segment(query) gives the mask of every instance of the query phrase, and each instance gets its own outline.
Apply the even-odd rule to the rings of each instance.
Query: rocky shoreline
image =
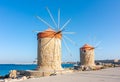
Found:
[[[25,71],[16,70],[12,70],[9,72],[10,73],[4,76],[0,76],[0,82],[7,82],[20,81],[32,78],[38,78],[46,76],[44,75],[39,77],[37,76],[33,76],[28,74],[24,74],[27,72]],[[87,71],[91,71],[103,69],[109,68],[120,67],[120,65],[106,64],[102,65],[99,65],[91,67],[81,66],[74,66],[74,68],[68,68],[61,72],[60,73],[54,72],[50,74],[46,75],[47,76],[54,76],[58,74],[61,74],[74,72]]]

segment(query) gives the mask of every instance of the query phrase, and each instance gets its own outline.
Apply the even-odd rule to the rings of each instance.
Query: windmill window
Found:
[[[84,54],[86,51],[87,50],[84,50]]]

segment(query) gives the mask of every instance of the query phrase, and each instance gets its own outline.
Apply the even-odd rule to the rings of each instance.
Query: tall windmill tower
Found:
[[[61,51],[62,53],[61,46],[61,41],[62,39],[64,43],[66,46],[66,43],[64,39],[62,38],[65,37],[66,39],[70,39],[62,34],[73,34],[73,32],[65,32],[65,29],[64,29],[66,26],[70,21],[70,18],[61,28],[60,25],[60,10],[58,10],[58,25],[55,21],[49,9],[47,7],[48,14],[49,12],[50,17],[52,20],[55,26],[55,28],[48,23],[44,20],[41,17],[37,16],[38,19],[49,27],[48,29],[42,32],[38,32],[37,36],[38,44],[38,50],[37,61],[38,59],[37,66],[38,64],[37,70],[42,71],[52,71],[63,70],[61,66]],[[68,47],[67,48],[69,51]],[[55,29],[57,30],[54,30]]]
[[[62,70],[61,63],[61,42],[62,34],[54,31],[55,30],[53,30],[49,28],[50,29],[48,29],[43,32],[41,32],[37,34],[38,40],[38,63],[37,61],[38,66],[37,70],[47,71],[58,70]]]
[[[86,44],[84,46],[80,48],[80,57],[81,65],[93,67],[91,66],[95,66],[94,55],[94,50],[95,48],[90,45]]]

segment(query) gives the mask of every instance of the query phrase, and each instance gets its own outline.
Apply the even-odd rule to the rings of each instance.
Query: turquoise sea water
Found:
[[[8,74],[10,70],[32,70],[36,68],[38,66],[35,64],[0,64],[0,76],[2,76]],[[62,64],[62,67],[65,68],[69,68],[73,67],[73,64]]]

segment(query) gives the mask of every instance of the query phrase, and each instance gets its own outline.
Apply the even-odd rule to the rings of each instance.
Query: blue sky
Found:
[[[120,37],[119,39],[120,31],[120,0],[0,0],[0,63],[30,63],[36,59],[37,55],[37,44],[36,33],[31,32],[34,30],[38,30],[42,31],[48,28],[47,27],[46,25],[45,25],[36,18],[35,17],[35,16],[39,16],[46,20],[47,21],[52,25],[53,25],[53,23],[50,18],[48,12],[46,11],[46,7],[48,7],[53,15],[56,21],[57,21],[57,14],[59,7],[61,11],[61,26],[70,18],[71,18],[71,22],[67,25],[66,30],[75,32],[75,34],[71,35],[66,35],[78,44],[75,46],[68,41],[66,40],[68,45],[70,48],[72,52],[72,56],[71,56],[67,53],[64,45],[63,44],[62,59],[64,61],[79,61],[79,48],[85,44],[86,43],[90,44],[94,46],[100,41],[101,41],[101,43],[98,48],[95,49],[95,59],[116,59],[116,58],[120,59]]]

